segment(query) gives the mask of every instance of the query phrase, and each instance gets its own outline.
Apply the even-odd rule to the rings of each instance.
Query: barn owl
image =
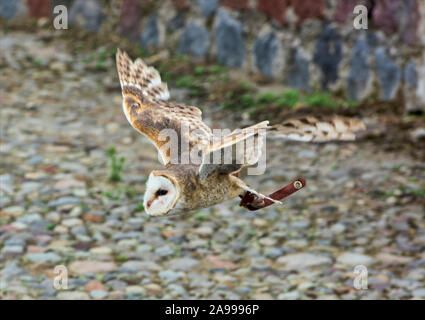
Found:
[[[168,101],[169,95],[167,85],[163,83],[157,70],[145,64],[140,58],[133,62],[126,53],[118,49],[116,57],[117,69],[123,97],[122,107],[126,118],[133,128],[148,138],[157,148],[160,160],[166,168],[152,171],[149,176],[144,197],[144,206],[147,214],[153,216],[170,215],[208,207],[250,192],[263,198],[268,198],[247,185],[237,174],[242,168],[254,165],[262,154],[261,147],[266,136],[262,132],[268,131],[273,132],[278,136],[289,140],[308,141],[354,140],[356,131],[365,129],[361,120],[333,116],[326,121],[312,116],[290,119],[278,125],[270,126],[268,120],[244,129],[237,129],[225,135],[216,135],[202,120],[200,108]],[[174,130],[178,138],[174,145],[170,146],[171,136],[167,140],[160,135],[167,130]],[[217,154],[219,160],[223,160],[225,151],[230,148],[240,151],[232,152],[230,161],[210,161]],[[197,155],[199,161],[182,162],[188,153]],[[185,125],[188,130],[182,130]],[[243,144],[243,148],[236,147]],[[177,150],[174,155],[172,150]]]

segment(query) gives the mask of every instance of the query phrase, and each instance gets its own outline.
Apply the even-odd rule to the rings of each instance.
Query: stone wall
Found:
[[[152,51],[168,48],[174,53],[187,54],[198,60],[206,59],[218,61],[227,66],[257,73],[303,91],[326,90],[343,95],[349,99],[361,101],[369,100],[403,101],[408,111],[425,110],[425,1],[419,0],[200,0],[164,0],[160,1],[144,0],[0,0],[0,16],[6,19],[17,19],[21,17],[47,17],[52,15],[52,7],[61,4],[67,5],[71,27],[77,26],[93,32],[114,32],[135,42],[147,50]],[[353,29],[353,7],[363,3],[368,9],[368,30]]]

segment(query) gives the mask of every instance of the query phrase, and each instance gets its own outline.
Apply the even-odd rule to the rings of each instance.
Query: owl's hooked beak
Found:
[[[148,209],[149,209],[152,203],[155,199],[150,200],[148,201],[146,206],[147,208]]]

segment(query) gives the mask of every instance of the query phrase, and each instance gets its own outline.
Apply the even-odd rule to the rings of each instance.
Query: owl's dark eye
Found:
[[[135,103],[134,102],[131,106],[131,111],[135,111],[134,112],[138,111],[139,107],[140,108],[139,104]]]
[[[168,192],[169,191],[164,189],[160,189],[156,191],[156,196],[162,196],[167,194]]]

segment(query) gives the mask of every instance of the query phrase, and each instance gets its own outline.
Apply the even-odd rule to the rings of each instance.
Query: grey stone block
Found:
[[[245,56],[245,50],[241,23],[232,17],[224,10],[220,9],[218,13],[218,20],[216,26],[216,43],[218,54],[218,61],[229,67],[241,67],[243,64]]]
[[[338,78],[338,67],[340,62],[342,58],[342,41],[340,36],[331,25],[327,24],[318,39],[316,40],[315,49],[313,60],[320,68],[322,72],[322,88],[326,90],[329,84],[334,83]]]
[[[178,52],[184,54],[188,54],[192,56],[199,57],[205,56],[208,52],[209,44],[210,42],[208,30],[203,26],[199,26],[191,22],[186,28],[183,33],[180,39],[178,50]]]
[[[158,46],[159,42],[159,34],[157,14],[153,14],[149,16],[147,21],[143,29],[143,31],[141,37],[141,44],[142,48],[147,49]]]
[[[254,52],[256,65],[259,70],[263,74],[268,77],[273,77],[273,63],[276,57],[278,49],[278,43],[276,38],[273,33],[269,33],[263,37],[256,40],[254,46]]]
[[[363,38],[359,38],[356,42],[352,54],[350,64],[350,69],[347,81],[347,94],[349,99],[356,100],[360,99],[362,92],[366,89],[371,72],[370,69],[369,59],[370,51],[369,45],[367,40]]]
[[[395,95],[400,84],[401,77],[401,73],[400,69],[395,62],[391,60],[388,56],[384,47],[379,47],[374,51],[376,66],[377,74],[381,89],[381,98],[384,100],[389,100],[393,99]]]
[[[71,24],[76,25],[86,30],[94,32],[98,32],[103,21],[105,17],[101,6],[98,1],[94,0],[76,0],[71,7],[69,14],[69,20]]]

